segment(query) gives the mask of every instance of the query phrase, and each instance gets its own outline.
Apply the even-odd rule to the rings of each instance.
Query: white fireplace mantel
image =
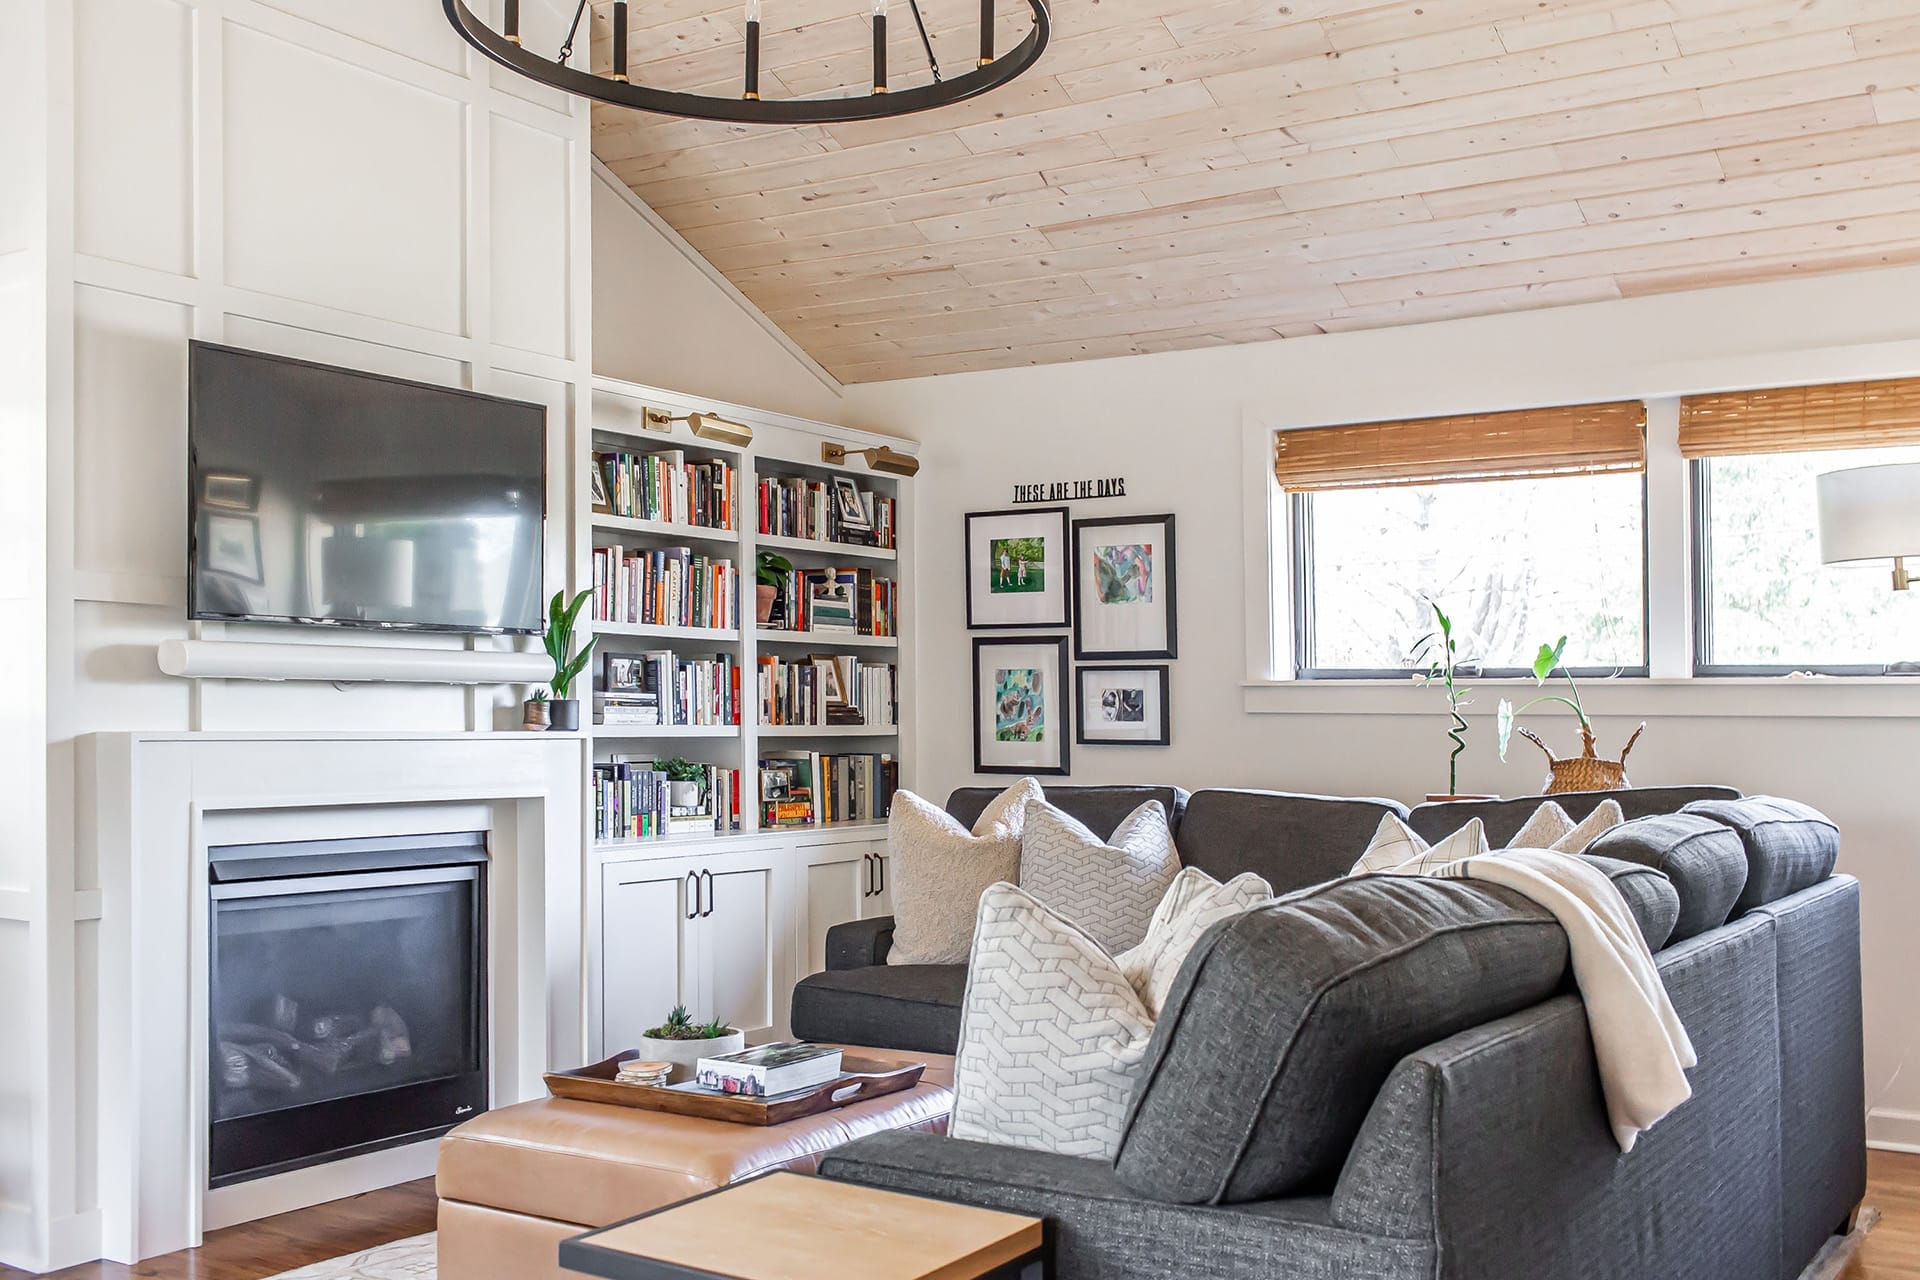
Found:
[[[199,1244],[203,1229],[362,1190],[431,1169],[432,1145],[427,1143],[210,1192],[206,1187],[208,846],[220,843],[463,829],[489,832],[489,923],[490,1079],[495,1106],[539,1095],[548,1065],[582,1061],[586,1049],[582,940],[583,792],[590,765],[584,738],[559,733],[262,733],[104,733],[83,740],[79,757],[82,824],[74,882],[77,896],[97,890],[99,942],[94,1051],[75,1064],[79,1131],[96,1139],[76,1160],[94,1164],[99,1192],[100,1256],[127,1263]]]

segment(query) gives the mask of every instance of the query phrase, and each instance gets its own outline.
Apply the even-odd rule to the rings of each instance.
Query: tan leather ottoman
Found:
[[[928,1063],[916,1088],[782,1125],[750,1126],[548,1097],[488,1112],[454,1129],[442,1140],[437,1169],[439,1274],[443,1280],[560,1280],[556,1249],[560,1240],[772,1169],[812,1172],[823,1153],[863,1135],[901,1128],[944,1132],[951,1103],[952,1057],[860,1048],[862,1056]]]

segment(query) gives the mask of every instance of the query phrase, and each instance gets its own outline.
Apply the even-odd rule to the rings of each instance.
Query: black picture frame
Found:
[[[1146,664],[1138,666],[1078,667],[1076,673],[1076,743],[1088,746],[1120,746],[1165,747],[1171,745],[1170,666],[1166,664]],[[1131,672],[1145,674],[1149,688],[1157,685],[1159,733],[1155,736],[1135,738],[1088,736],[1089,707],[1099,702],[1104,710],[1104,694],[1089,694],[1088,683],[1103,676],[1111,676]]]
[[[963,518],[965,523],[963,575],[968,630],[1051,630],[1068,628],[1071,608],[1069,597],[1073,594],[1071,530],[1070,510],[1064,506],[1026,507],[966,513]],[[1016,528],[1036,521],[1051,522],[1058,527],[1044,531],[1057,537],[1061,555],[1056,609],[1049,601],[1055,593],[1046,588],[1041,589],[1030,616],[991,618],[976,588],[976,563],[980,569],[979,581],[989,583],[995,571],[991,560],[993,539],[989,523],[995,520]],[[998,593],[990,593],[990,599],[1003,599]],[[1043,562],[1043,571],[1051,567]],[[983,559],[976,561],[976,551]]]
[[[1074,622],[1073,629],[1076,661],[1099,662],[1177,658],[1177,582],[1175,516],[1171,513],[1141,515],[1094,518],[1074,521],[1072,534],[1074,577],[1072,586]],[[1086,594],[1090,576],[1088,558],[1083,552],[1082,531],[1109,527],[1158,524],[1163,528],[1160,581],[1162,588],[1159,604],[1164,617],[1164,645],[1127,648],[1090,648],[1086,632],[1090,631]]]
[[[1071,767],[1071,735],[1065,731],[1071,715],[1069,644],[1067,635],[1022,637],[974,637],[973,646],[972,704],[973,708],[973,761],[975,773],[1046,776],[1069,776]],[[1052,740],[1058,744],[1057,761],[1006,759],[996,762],[989,757],[982,679],[985,661],[995,649],[1034,649],[1053,664],[1056,704],[1045,723],[1056,729]],[[999,743],[997,722],[994,743]]]

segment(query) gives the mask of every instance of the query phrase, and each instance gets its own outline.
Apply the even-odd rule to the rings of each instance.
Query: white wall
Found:
[[[610,377],[827,422],[839,421],[844,412],[839,386],[771,324],[605,170],[596,169],[592,195],[594,355],[595,372]]]
[[[8,750],[23,728],[30,762],[2,759],[10,782],[44,767],[46,783],[10,814],[0,877],[0,1042],[14,1047],[0,1057],[0,1262],[38,1267],[95,1258],[94,1053],[112,1061],[113,1045],[94,1045],[98,935],[124,927],[126,904],[100,900],[94,868],[75,852],[74,739],[94,731],[270,728],[460,730],[515,719],[516,690],[209,682],[197,687],[158,674],[154,643],[191,632],[184,615],[186,342],[197,337],[539,401],[550,406],[548,582],[578,577],[568,526],[591,373],[589,123],[585,105],[526,83],[474,55],[427,0],[28,0],[26,40],[10,29],[5,56],[52,77],[48,84],[0,67],[0,114],[7,178],[0,186],[0,253],[24,226],[47,225],[46,273],[23,312],[46,317],[45,405],[5,405],[4,464],[8,551],[0,578],[1,636],[30,635],[48,643],[42,727],[8,703]],[[45,186],[16,187],[17,128],[50,137]],[[566,14],[538,3],[522,6],[529,37],[557,48]],[[0,351],[31,362],[33,342],[15,351],[15,295],[0,282]],[[9,692],[37,692],[33,665],[10,654]],[[14,1140],[24,1115],[38,1127],[31,1145]],[[226,638],[311,639],[256,629]],[[44,849],[37,838],[34,798],[46,805]],[[14,1009],[24,962],[28,1011]],[[34,940],[21,963],[20,921]],[[338,643],[391,643],[341,633]]]
[[[1920,272],[1906,269],[1248,346],[850,387],[848,419],[857,425],[910,422],[924,443],[917,487],[920,597],[918,779],[933,795],[970,780],[970,651],[961,586],[963,512],[1008,507],[1014,482],[1125,475],[1127,499],[1071,504],[1077,517],[1173,511],[1177,515],[1180,657],[1172,673],[1173,745],[1166,749],[1074,746],[1072,782],[1147,781],[1389,795],[1410,802],[1445,786],[1443,718],[1433,695],[1417,689],[1308,686],[1249,693],[1244,601],[1243,442],[1249,423],[1272,428],[1667,394],[1690,390],[1920,373]],[[1920,839],[1914,835],[1911,769],[1920,752],[1920,688],[1705,690],[1690,682],[1589,690],[1603,745],[1616,747],[1641,717],[1652,721],[1630,761],[1636,783],[1712,780],[1800,798],[1833,814],[1846,832],[1842,868],[1863,879],[1870,1123],[1877,1141],[1920,1144],[1920,1069],[1906,1071],[1920,1028],[1909,990],[1920,944]],[[1493,692],[1480,697],[1461,788],[1519,795],[1539,788],[1543,764],[1526,748],[1503,767],[1490,747]],[[1283,713],[1250,714],[1250,701]]]

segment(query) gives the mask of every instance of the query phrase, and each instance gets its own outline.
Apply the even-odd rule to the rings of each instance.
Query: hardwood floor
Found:
[[[131,1267],[108,1263],[90,1264],[55,1273],[51,1280],[259,1280],[298,1267],[434,1229],[435,1202],[432,1179],[423,1180],[212,1233],[201,1249],[164,1256]],[[1875,1152],[1870,1153],[1868,1202],[1883,1214],[1842,1280],[1920,1280],[1920,1156]],[[14,1280],[27,1274],[0,1265],[0,1280]]]

